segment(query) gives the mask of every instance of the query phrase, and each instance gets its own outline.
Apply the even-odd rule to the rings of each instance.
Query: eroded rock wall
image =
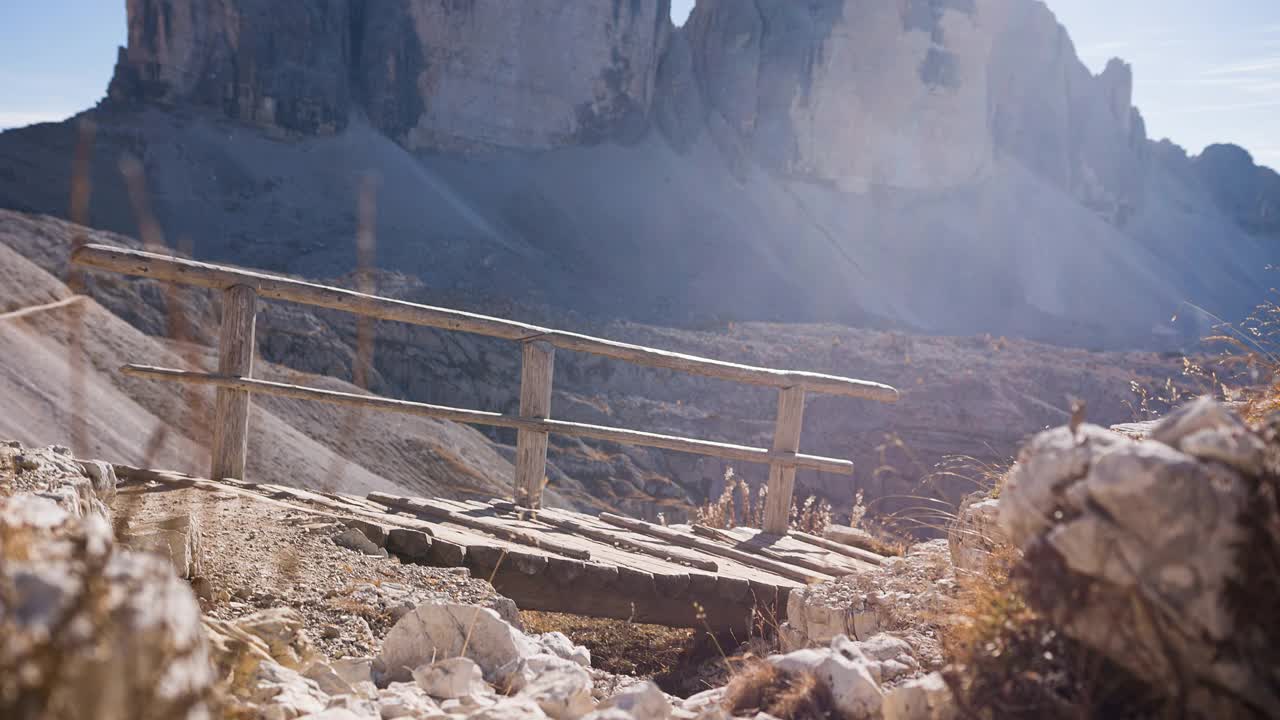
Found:
[[[1141,118],[1131,106],[1133,77],[1128,65],[1115,60],[1097,77],[1080,62],[1066,32],[1044,5],[1023,0],[912,0],[901,3],[836,0],[817,2],[702,0],[687,25],[696,74],[707,101],[710,127],[738,134],[744,148],[770,169],[862,192],[875,186],[930,191],[979,181],[994,171],[997,155],[1009,155],[1111,219],[1122,219],[1135,201],[1146,134]]]
[[[255,0],[129,0],[127,47],[121,50],[108,98],[211,107],[234,119],[293,134],[329,134],[344,127],[353,108],[363,106],[375,126],[411,149],[457,149],[476,145],[537,149],[637,135],[644,130],[660,55],[670,31],[669,0],[615,0],[593,3],[563,3],[552,0],[532,0],[515,4],[485,0],[336,0],[284,4]]]
[[[611,0],[607,2],[575,3],[541,0],[512,3],[481,0],[397,0],[366,5],[358,71],[364,85],[372,123],[411,149],[451,149],[475,144],[523,148],[547,148],[637,135],[643,131],[652,101],[657,66],[670,26],[668,0]]]
[[[351,105],[349,61],[353,4],[347,0],[279,4],[268,0],[128,0],[128,46],[121,49],[107,98],[116,101],[146,101],[177,105],[187,104],[214,108],[237,120],[293,133],[329,134],[345,126]]]

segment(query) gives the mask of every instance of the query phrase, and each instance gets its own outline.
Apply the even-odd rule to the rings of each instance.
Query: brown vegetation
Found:
[[[759,711],[783,720],[825,720],[843,717],[835,708],[830,689],[812,673],[786,673],[765,660],[748,660],[731,679],[725,690],[724,706],[736,716],[752,717]]]
[[[648,678],[654,678],[673,672],[681,665],[693,644],[696,634],[695,630],[539,611],[521,611],[520,615],[527,631],[532,633],[563,632],[573,643],[585,646],[592,653],[592,667],[612,673]]]

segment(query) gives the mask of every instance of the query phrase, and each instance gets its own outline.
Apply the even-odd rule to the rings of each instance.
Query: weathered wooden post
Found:
[[[522,343],[522,365],[519,412],[523,418],[548,419],[550,412],[554,366],[554,346],[544,341],[531,340]],[[518,433],[514,486],[514,501],[517,506],[534,509],[540,507],[542,485],[545,473],[548,438],[548,432],[520,429]]]
[[[763,530],[767,533],[781,535],[787,533],[794,489],[796,470],[796,465],[783,465],[776,462],[770,464],[770,469]],[[798,451],[802,425],[805,394],[804,387],[788,387],[780,390],[773,444],[773,450],[794,453]]]
[[[255,351],[256,293],[253,288],[243,285],[235,285],[222,292],[222,315],[218,348],[218,373],[223,376],[251,377]],[[220,387],[216,393],[210,478],[217,480],[228,478],[244,479],[245,473],[250,402],[250,392]]]

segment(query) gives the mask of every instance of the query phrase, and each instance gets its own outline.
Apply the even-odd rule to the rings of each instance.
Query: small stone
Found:
[[[369,556],[386,556],[388,552],[368,539],[358,528],[349,527],[333,537],[333,542],[338,546],[353,550]]]
[[[666,696],[653,682],[645,681],[628,687],[601,704],[600,710],[615,709],[623,711],[631,717],[658,720],[664,720],[670,716],[672,711],[671,705]]]
[[[206,602],[211,602],[215,597],[217,593],[212,583],[208,578],[202,576],[194,578],[191,582],[192,588],[195,592],[198,598]]]
[[[479,666],[473,661],[464,657],[454,657],[421,666],[413,671],[413,676],[419,687],[434,699],[457,699],[467,697],[479,697],[490,693],[491,689],[484,680]]]
[[[919,678],[912,679],[888,691],[885,696],[881,708],[883,720],[950,720],[958,716],[954,698],[945,681],[939,673],[934,672]]]
[[[441,707],[414,683],[394,682],[378,692],[377,705],[382,720],[392,720],[396,718],[410,718],[437,717],[441,712]]]

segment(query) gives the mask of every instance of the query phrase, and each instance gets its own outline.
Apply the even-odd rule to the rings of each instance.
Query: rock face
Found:
[[[129,0],[129,46],[122,48],[108,97],[116,101],[148,101],[211,107],[234,119],[299,135],[330,134],[345,127],[354,107],[364,107],[374,125],[411,149],[453,149],[481,146],[545,148],[641,133],[652,101],[656,69],[669,28],[669,3],[664,0],[621,0],[567,5],[551,0],[536,0],[515,5],[487,0],[390,0],[336,0],[285,8],[264,0]],[[557,35],[576,39],[573,43],[546,42]]]
[[[1048,430],[1031,441],[1009,478],[999,501],[1000,522],[1011,542],[1024,550],[1023,570],[1030,575],[1031,598],[1077,640],[1104,653],[1174,696],[1185,697],[1208,716],[1238,716],[1249,706],[1273,716],[1280,708],[1274,675],[1260,663],[1237,609],[1241,602],[1228,594],[1263,578],[1243,578],[1244,554],[1260,551],[1250,545],[1246,511],[1264,471],[1265,445],[1234,413],[1205,398],[1183,407],[1153,428],[1152,439],[1135,441],[1093,426]]]
[[[1280,175],[1273,169],[1256,165],[1251,155],[1242,148],[1234,145],[1215,144],[1208,147],[1192,161],[1195,171],[1210,190],[1220,209],[1245,227],[1257,233],[1274,238],[1280,235]]]
[[[378,127],[411,149],[454,149],[478,145],[533,149],[588,143],[642,133],[652,101],[657,67],[670,25],[667,0],[612,0],[608,2],[574,3],[540,0],[513,4],[480,0],[396,0],[362,3],[360,54],[357,60],[370,119]]]
[[[228,117],[257,125],[303,134],[328,134],[345,126],[350,109],[351,3],[344,0],[284,6],[267,0],[128,0],[128,45],[121,50],[108,95],[113,100],[142,100],[174,105],[190,104],[218,109]]]
[[[800,4],[783,0],[749,3],[721,0],[699,3],[688,24],[697,68],[715,126],[721,122],[739,136],[745,147],[770,167],[792,174],[832,182],[845,189],[863,192],[873,186],[921,189],[953,186],[991,171],[993,144],[987,128],[986,69],[992,40],[976,22],[974,1],[913,0],[905,4],[844,0]],[[875,73],[850,71],[875,66]]]
[[[1065,32],[1044,5],[1016,0],[912,0],[899,4],[846,0],[800,3],[777,0],[755,3],[718,0],[699,3],[688,24],[698,78],[705,91],[712,127],[728,127],[763,164],[786,173],[828,182],[857,193],[880,187],[931,191],[965,185],[996,172],[997,155],[1009,155],[1111,218],[1122,218],[1138,200],[1141,152],[1146,140],[1142,119],[1131,106],[1133,79],[1130,67],[1117,59],[1095,78],[1078,59]]]

